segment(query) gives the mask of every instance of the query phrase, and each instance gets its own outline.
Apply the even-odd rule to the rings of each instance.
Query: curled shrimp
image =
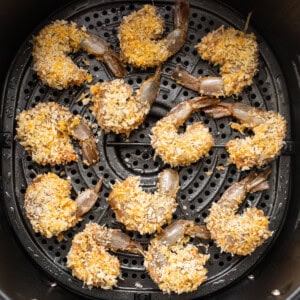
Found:
[[[174,30],[171,32],[163,39],[157,39],[163,34],[164,28],[164,20],[157,14],[155,6],[150,5],[146,5],[141,9],[123,18],[119,30],[119,36],[121,51],[121,58],[126,62],[133,65],[135,67],[144,68],[158,66],[167,60],[171,56],[178,52],[184,44],[188,28],[189,18],[189,0],[175,0],[174,19]]]
[[[92,133],[89,127],[79,116],[74,116],[67,108],[53,102],[47,103],[40,103],[33,108],[22,112],[16,117],[17,123],[17,137],[24,148],[32,156],[32,160],[42,165],[48,165],[63,164],[69,162],[78,160],[77,154],[75,154],[73,146],[69,137],[71,136],[78,140],[81,146],[83,155],[83,162],[88,165],[92,165],[98,162],[99,158],[99,153]]]
[[[149,112],[151,107],[159,92],[161,70],[159,66],[154,75],[143,82],[139,90],[137,90],[133,96],[133,89],[121,79],[114,80],[109,82],[98,83],[90,87],[93,105],[91,109],[96,118],[99,125],[107,132],[123,133],[127,136],[143,122]]]
[[[110,289],[117,285],[117,279],[121,276],[120,263],[117,257],[109,253],[108,250],[114,251],[121,250],[128,251],[134,253],[142,253],[142,248],[140,244],[130,239],[130,237],[121,231],[116,229],[112,229],[93,223],[88,223],[85,228],[84,231],[77,234],[74,237],[71,248],[67,256],[67,266],[72,269],[72,275],[81,280],[89,287],[100,287],[104,289]]]
[[[103,181],[103,176],[98,182],[94,189],[87,189],[78,195],[74,202],[70,197],[71,191],[71,184],[69,180],[62,179],[53,173],[48,173],[46,174],[38,175],[27,188],[24,201],[24,205],[26,213],[35,232],[39,232],[48,238],[59,235],[59,234],[76,225],[80,218],[92,208],[97,200]]]
[[[166,169],[158,175],[157,191],[154,193],[148,193],[142,190],[140,186],[140,178],[131,176],[124,180],[125,181],[115,183],[112,191],[109,196],[108,200],[112,209],[115,213],[118,221],[124,224],[127,230],[134,230],[140,232],[141,234],[152,233],[157,230],[160,230],[161,226],[171,221],[172,215],[177,207],[176,196],[179,186],[179,174],[174,170],[170,169]]]
[[[231,28],[225,29],[223,25],[221,27],[202,38],[201,42],[196,45],[198,53],[202,59],[206,60],[215,65],[220,65],[220,71],[221,77],[202,77],[196,78],[178,66],[172,73],[172,78],[178,83],[201,94],[219,96],[230,96],[234,94],[240,94],[246,86],[251,85],[254,77],[258,70],[258,45],[254,34],[250,34]]]
[[[238,130],[243,133],[244,129],[247,128],[253,131],[253,136],[249,136],[243,139],[238,138],[231,140],[227,143],[226,148],[229,154],[229,163],[234,163],[238,169],[247,170],[255,166],[262,167],[278,156],[284,144],[284,140],[286,133],[286,121],[280,114],[272,111],[265,111],[255,108],[243,103],[221,103],[215,106],[204,108],[204,112],[215,118],[219,118],[228,116],[232,116],[238,119],[242,124],[231,123],[231,127]]]
[[[155,153],[161,157],[165,163],[167,163],[173,166],[185,166],[195,162],[206,155],[213,146],[214,144],[214,140],[207,127],[200,122],[197,122],[191,125],[187,126],[185,133],[179,134],[178,131],[179,127],[185,122],[190,115],[204,107],[218,103],[219,99],[213,99],[206,97],[198,97],[181,103],[176,106],[152,128],[151,145],[155,149]]]
[[[169,293],[174,292],[179,294],[196,290],[206,279],[207,270],[204,266],[210,256],[206,254],[200,254],[197,247],[189,243],[187,244],[188,240],[185,236],[197,237],[203,239],[209,239],[210,235],[205,226],[196,225],[193,221],[183,220],[178,220],[167,227],[153,239],[152,239],[144,257],[144,264],[151,277],[154,281],[164,293]]]
[[[236,213],[240,205],[245,198],[247,194],[268,189],[269,185],[267,179],[271,171],[270,168],[260,173],[253,173],[239,182],[234,183],[231,187],[228,188],[218,202],[213,204],[210,210],[210,214],[205,220],[207,227],[211,234],[211,237],[221,249],[222,251],[244,256],[250,254],[273,234],[269,229],[269,219],[264,215],[263,211],[256,208],[248,208],[240,215]]]
[[[118,57],[107,42],[102,38],[89,32],[83,27],[78,27],[75,23],[62,20],[57,20],[42,29],[34,39],[33,50],[34,69],[44,84],[56,89],[63,89],[75,85],[79,85],[86,81],[90,82],[93,78],[87,71],[75,65],[68,54],[79,51],[81,49],[91,54],[95,55],[97,59],[105,62],[116,77],[123,77],[126,73]]]

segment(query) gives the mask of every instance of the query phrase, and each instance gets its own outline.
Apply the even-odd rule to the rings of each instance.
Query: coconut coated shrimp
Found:
[[[243,103],[221,103],[216,106],[204,108],[204,111],[215,118],[219,118],[227,116],[232,116],[238,119],[242,124],[231,123],[231,127],[238,130],[243,133],[244,129],[247,128],[253,131],[254,135],[243,139],[238,138],[231,140],[227,143],[226,148],[229,154],[229,163],[235,163],[238,169],[246,170],[255,166],[262,167],[278,156],[284,144],[284,140],[286,133],[286,121],[281,115],[272,111],[265,111],[255,108]]]
[[[259,173],[253,173],[241,181],[235,183],[229,188],[225,192],[218,202],[213,204],[210,210],[210,214],[205,220],[207,227],[211,234],[211,237],[221,249],[222,251],[244,256],[250,254],[273,234],[269,229],[269,219],[264,215],[263,211],[256,208],[248,208],[240,215],[236,213],[240,205],[245,198],[247,194],[268,189],[269,185],[267,179],[271,171],[268,168],[266,171]]]
[[[69,162],[78,160],[78,156],[75,154],[73,146],[69,137],[72,136],[79,141],[83,155],[83,162],[88,165],[95,164],[99,159],[99,153],[92,132],[85,122],[78,116],[74,116],[68,109],[54,102],[48,103],[40,103],[33,108],[22,112],[16,117],[17,123],[17,136],[21,144],[25,149],[32,156],[32,160],[42,165],[48,165],[63,164]]]
[[[221,27],[205,36],[196,47],[201,58],[215,65],[220,65],[220,71],[221,77],[194,77],[180,67],[173,71],[172,77],[176,82],[201,94],[219,96],[230,96],[234,94],[240,94],[246,86],[251,85],[254,77],[258,70],[258,45],[254,34],[250,34],[231,28],[225,29],[223,25]]]
[[[150,244],[144,258],[144,264],[151,277],[154,281],[164,293],[169,293],[174,292],[179,294],[196,290],[206,279],[207,270],[204,266],[209,258],[209,255],[200,254],[197,247],[191,244],[187,244],[188,240],[185,235],[198,237],[202,239],[209,239],[210,237],[209,233],[205,227],[196,225],[193,221],[183,220],[178,220],[170,225],[161,233],[151,240]]]
[[[164,20],[157,14],[155,6],[150,5],[146,5],[141,9],[125,17],[122,22],[119,29],[119,35],[121,51],[121,56],[124,61],[136,67],[143,68],[158,66],[167,60],[171,56],[178,52],[185,42],[188,28],[189,18],[189,0],[175,0],[174,21],[174,30],[167,35],[168,36],[160,40],[159,37],[163,34],[164,28]]]
[[[71,248],[67,256],[67,266],[72,269],[72,274],[84,282],[89,287],[100,287],[104,289],[110,289],[117,285],[117,278],[121,276],[120,263],[117,257],[110,254],[108,250],[114,251],[121,250],[128,251],[134,253],[138,253],[142,252],[142,248],[140,244],[131,240],[130,237],[121,231],[116,229],[111,229],[94,223],[86,224],[84,231],[76,234],[72,242]]]
[[[166,169],[159,174],[158,179],[157,190],[154,194],[144,192],[140,186],[140,177],[129,177],[123,181],[115,184],[112,191],[109,196],[108,200],[115,214],[118,221],[124,224],[127,230],[133,230],[138,231],[142,234],[148,233],[152,233],[157,230],[160,230],[161,226],[171,221],[173,212],[174,212],[177,206],[176,199],[176,195],[179,188],[179,174],[174,170],[170,169]]]
[[[143,122],[149,112],[151,107],[159,92],[161,70],[158,67],[155,74],[153,77],[149,78],[143,82],[139,90],[133,95],[133,89],[121,79],[114,80],[110,82],[98,83],[90,87],[93,105],[91,109],[96,118],[99,125],[107,132],[123,133],[127,136]]]
[[[197,122],[191,125],[187,126],[185,133],[179,134],[178,131],[179,127],[185,122],[190,115],[204,107],[218,103],[219,99],[213,99],[205,97],[198,97],[181,103],[176,106],[164,117],[156,123],[152,130],[151,142],[152,146],[155,150],[156,154],[162,158],[164,162],[169,164],[172,166],[185,166],[195,162],[206,155],[213,146],[214,144],[214,140],[207,127],[200,122]]]
[[[75,23],[62,20],[57,20],[42,29],[34,39],[33,50],[34,69],[44,84],[56,89],[63,89],[75,85],[79,85],[86,81],[90,82],[93,78],[87,71],[76,66],[67,54],[77,52],[81,49],[91,54],[95,55],[97,59],[105,62],[116,77],[123,77],[126,73],[115,52],[111,49],[109,44],[102,38],[89,32],[83,27],[78,27]]]
[[[48,238],[59,235],[62,232],[76,225],[80,218],[93,207],[98,197],[102,184],[103,178],[100,179],[94,189],[87,189],[78,195],[74,202],[70,197],[71,189],[71,184],[69,180],[62,179],[53,173],[47,173],[49,174],[38,175],[27,188],[24,201],[24,205],[26,213],[35,232],[39,232]]]

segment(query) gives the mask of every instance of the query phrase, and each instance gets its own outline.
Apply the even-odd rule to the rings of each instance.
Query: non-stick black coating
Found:
[[[268,109],[276,109],[277,105],[280,112],[284,114],[288,118],[289,116],[286,103],[283,102],[288,100],[284,89],[283,78],[281,77],[281,73],[272,54],[264,42],[262,41],[260,45],[262,54],[267,52],[267,59],[264,55],[260,65],[262,70],[266,70],[267,76],[262,71],[256,79],[257,86],[261,85],[262,86],[253,92],[249,88],[242,96],[243,100],[248,101],[253,104],[262,107],[266,105]],[[108,166],[100,166],[99,169],[100,173],[99,173],[97,169],[98,175],[102,172],[103,172],[105,176],[105,169],[108,173],[107,179],[110,175],[109,172],[113,172],[117,174],[121,178],[123,178],[128,170],[128,166],[124,166],[126,156],[131,155],[128,157],[136,156],[140,156],[142,150],[135,148],[128,150],[128,145],[122,145],[123,141],[117,137],[112,135],[107,137],[108,141],[107,139],[100,142],[101,147],[105,153],[105,151],[108,153],[102,155],[108,155],[107,163],[108,162],[116,157],[119,158],[124,158],[119,165],[114,166],[114,170],[109,170]],[[161,166],[159,161],[153,161],[149,159],[153,153],[151,155],[151,148],[149,151],[146,145],[146,148],[142,147],[143,151],[145,149],[147,150],[145,153],[149,155],[147,156],[148,160],[147,167],[145,167],[145,156],[140,159],[132,159],[132,165],[134,166],[133,171],[139,175],[143,175],[146,169],[146,175],[148,172],[148,176],[145,176],[145,181],[150,187],[154,185],[155,176]],[[256,263],[256,261],[266,249],[270,245],[266,245],[266,247],[262,247],[260,251],[256,252],[256,258],[252,256],[250,260],[249,259],[247,264],[244,259],[244,268],[239,266],[240,274],[238,274],[239,272],[234,271],[235,275],[231,276],[227,272],[227,277],[223,276],[225,281],[219,280],[217,284],[215,280],[214,284],[208,289],[203,285],[199,290],[197,295],[201,295],[201,292],[205,294],[205,293],[209,293],[229,284],[232,280],[236,280],[240,275],[244,273],[252,266]],[[191,203],[188,209],[188,217],[195,218],[195,217],[199,219],[198,222],[202,221],[207,213],[203,209],[206,205],[201,203],[203,203],[203,199],[208,197],[200,197],[198,193],[202,191],[205,196],[209,196],[211,191],[215,191],[216,184],[213,186],[211,186],[207,189],[205,191],[203,187],[201,190],[201,184],[196,182],[197,186],[196,185],[197,191],[194,197],[198,200],[196,205]],[[181,176],[183,182],[189,181],[191,174],[200,170],[204,173],[210,169],[205,165],[211,165],[211,163],[216,164],[216,160],[218,159],[218,163],[224,163],[226,156],[224,149],[221,146],[220,150],[216,150],[218,153],[217,158],[208,158],[208,163],[203,162],[199,165],[193,166],[189,169],[181,170]],[[162,99],[158,99],[158,103],[158,107],[153,106],[152,117],[150,113],[149,121],[146,121],[144,130],[146,130],[145,132],[137,132],[137,135],[133,139],[134,142],[143,143],[147,144],[147,140],[145,143],[144,141],[147,131],[147,127],[151,127],[151,121],[153,124],[153,120],[155,120],[166,112],[167,109],[164,106],[168,108],[171,104],[165,104],[164,98],[161,94]],[[269,208],[264,210],[268,213],[268,209],[272,209],[277,205],[281,207],[282,214],[279,216],[279,220],[273,223],[274,229],[279,228],[284,214],[283,215],[284,208],[286,204],[285,202],[286,196],[282,191],[287,190],[287,186],[286,182],[282,182],[283,187],[277,186],[273,192],[278,192],[281,194],[276,196],[274,202],[272,202],[271,206],[266,206]],[[218,18],[222,17],[222,24],[223,24],[223,17],[226,21],[224,23],[227,24],[228,21],[230,25],[236,26],[242,29],[243,20],[239,19],[239,17],[233,14],[233,15],[223,7],[223,8],[216,11],[214,5],[216,4],[210,4],[214,7],[211,8],[214,9],[212,13],[215,19],[219,19]],[[284,170],[280,165],[289,165],[289,160],[290,160],[289,156],[282,156],[278,162],[273,164],[273,181],[275,181],[274,177],[275,178],[278,176],[288,179],[289,179],[289,169],[285,167]],[[33,166],[31,162],[29,157],[24,157],[23,161],[21,164],[21,168],[23,169],[25,176],[27,182],[24,181],[24,186],[29,182],[34,175],[32,175],[33,168],[36,172],[40,172],[44,171],[37,166]],[[216,253],[216,249],[214,249],[214,246],[211,246],[210,249],[212,256],[214,256],[216,261],[215,265],[209,266],[211,270],[215,269],[217,273],[222,271],[217,270],[223,270],[228,267],[224,266],[224,261],[220,258],[220,254]],[[35,86],[37,79],[34,74],[29,72],[29,67],[25,70],[28,71],[23,78],[22,80],[28,84],[28,87],[31,88]],[[165,74],[166,80],[165,84],[166,94],[170,94],[169,99],[172,95],[172,89],[177,89],[179,87],[173,88],[170,79],[169,81],[167,66],[165,70]],[[193,197],[188,195],[191,195],[196,192],[190,190],[189,192],[187,189],[187,196],[184,192],[180,197],[182,204],[189,203],[193,201]],[[181,57],[183,52],[179,54],[172,59],[171,66],[173,66],[178,63],[182,63],[185,67],[189,66],[190,61],[183,61],[177,57]],[[226,169],[226,179],[227,177],[231,178],[227,174],[233,175],[234,179],[230,179],[229,182],[231,182],[239,178],[239,173],[230,167],[230,168]],[[265,88],[262,82],[269,84],[268,77],[273,83],[273,87],[271,83],[271,91],[267,90],[269,94],[267,95],[263,92]],[[78,170],[76,166],[70,166],[65,169],[72,175],[76,175]],[[223,145],[222,138],[223,140],[228,136],[228,132],[223,132],[219,137],[219,145]],[[76,184],[76,180],[79,179],[74,176],[70,176],[75,180],[74,186],[75,190],[79,191],[81,187],[82,188],[81,184],[77,182],[77,187]],[[188,97],[192,95],[189,91],[185,90],[178,92],[183,94],[182,98],[183,97]],[[221,25],[214,21],[212,24],[208,24],[206,28],[211,29],[217,28],[213,26]],[[117,143],[122,146],[116,148],[112,147],[114,151],[106,151],[107,148]],[[253,100],[262,95],[265,97],[269,96],[272,97],[267,101],[267,99],[261,98],[261,104],[258,99],[257,102]],[[264,206],[266,209],[265,203],[260,199],[253,198],[255,199],[251,200],[260,205],[264,203]],[[22,101],[21,99],[19,104],[18,102],[18,106],[19,110],[23,106],[27,105],[26,101]],[[208,123],[213,121],[206,119],[201,114],[195,117],[199,118]],[[29,97],[30,101],[39,101],[40,98],[33,99],[40,96],[32,95]],[[19,90],[25,94],[24,97],[25,98],[27,97],[25,96],[31,92],[26,91],[27,85],[26,85],[22,91],[19,87]],[[46,244],[39,236],[35,236],[34,239],[39,241],[40,244]],[[51,244],[46,243],[48,248],[47,252],[50,251],[49,248],[52,249],[50,246],[58,248],[60,247],[53,245],[56,244],[52,241],[54,244]],[[8,105],[6,105],[7,112],[6,113],[6,117],[10,119],[10,110]],[[199,174],[199,181],[204,181],[207,179],[203,174]],[[134,284],[136,280],[132,280],[128,278],[125,284]],[[86,174],[86,178],[89,177],[86,171],[79,166],[79,171]],[[107,221],[113,221],[112,225],[114,225],[114,221],[109,214],[104,217],[108,218]],[[216,133],[218,125],[213,124],[212,127],[213,132]],[[55,252],[53,256],[54,260],[56,260],[54,256],[59,257],[62,255],[58,253],[60,252]],[[198,208],[202,215],[197,213],[197,217],[193,211]],[[277,197],[283,201],[283,208],[278,201],[276,202]],[[203,32],[200,31],[199,34],[201,35],[205,34],[205,29],[202,24],[201,25],[203,29]],[[8,213],[10,217],[15,216],[15,213],[12,211]],[[127,7],[128,11],[135,7],[129,7],[125,2],[124,6]],[[47,95],[49,97],[58,97],[49,92]],[[192,44],[195,37],[190,36],[190,44]],[[198,2],[195,9],[200,9],[197,7],[205,2]],[[207,18],[205,14],[206,19],[202,19],[200,23],[206,23]],[[61,173],[61,168],[56,168],[54,171]],[[213,69],[208,66],[204,67],[210,68],[211,72],[216,72],[216,69]],[[66,101],[67,98],[64,98],[63,103],[69,104],[69,100]],[[230,259],[228,266],[232,266],[234,263]],[[195,297],[196,294],[186,295],[186,297]],[[181,101],[177,97],[171,106],[177,102],[175,101]],[[19,181],[23,180],[17,176],[13,177]],[[138,86],[138,83],[135,83],[133,79],[133,85],[134,87]],[[115,297],[120,293],[115,291],[113,296]],[[14,158],[20,157],[17,155],[23,155],[22,152],[17,154],[16,150],[16,156],[18,156]],[[86,24],[83,22],[89,22],[85,19],[79,24]],[[279,94],[277,90],[283,90],[283,94]],[[92,180],[87,180],[88,184],[93,184]],[[5,184],[11,179],[8,175]],[[138,258],[137,261],[132,264],[134,265],[139,264]],[[271,75],[268,74],[268,68],[271,69]],[[181,217],[180,211],[177,215],[177,217]],[[31,231],[30,230],[30,226],[27,225],[27,230]],[[18,191],[24,194],[24,187],[23,190]],[[146,77],[147,73],[140,75]],[[209,10],[209,5],[204,8]],[[190,188],[189,184],[185,189]],[[5,152],[4,148],[4,154],[8,154],[6,153],[10,151]],[[276,102],[272,96],[275,96]],[[204,201],[208,201],[206,204],[210,201],[206,199]],[[7,207],[9,212],[10,207],[11,206]],[[25,219],[21,221],[26,223]],[[57,259],[57,262],[60,263],[59,260],[61,259]],[[171,25],[172,24],[168,24],[170,29]],[[9,121],[4,124],[8,125]],[[142,168],[139,167],[139,164],[141,164]],[[124,170],[120,169],[120,168],[124,167]],[[103,292],[100,294],[105,296]],[[222,128],[227,127],[222,125]],[[110,137],[113,139],[111,140],[108,139]],[[24,234],[22,237],[22,241],[23,241]],[[10,170],[3,170],[8,172]],[[224,258],[228,259],[225,255]],[[194,16],[195,19],[198,16]],[[234,23],[230,23],[233,21],[234,19]],[[20,54],[18,58],[21,58]],[[279,83],[281,86],[277,86]],[[205,193],[205,192],[209,192],[209,194]],[[269,193],[267,197],[270,197]],[[26,246],[26,242],[23,242]],[[188,55],[190,53],[187,51]],[[262,75],[263,73],[262,77],[258,77]],[[11,82],[9,80],[9,85]],[[67,245],[66,247],[65,251],[67,249]],[[28,249],[30,253],[30,251],[32,250]],[[171,7],[171,4],[168,5]],[[219,258],[220,262],[218,263]],[[122,294],[119,296],[122,297]],[[39,261],[36,262],[40,263]],[[228,20],[225,19],[228,18]],[[185,57],[185,55],[182,56]],[[73,92],[76,93],[76,91]],[[113,41],[112,42],[114,45]],[[288,137],[289,139],[289,134]],[[108,195],[103,195],[106,196]],[[10,201],[9,204],[10,206]],[[217,257],[218,254],[218,259]],[[134,274],[137,272],[133,273]]]

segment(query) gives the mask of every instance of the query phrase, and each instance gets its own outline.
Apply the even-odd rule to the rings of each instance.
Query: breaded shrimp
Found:
[[[220,71],[221,77],[202,77],[196,78],[178,66],[172,73],[172,78],[178,83],[186,87],[205,95],[224,96],[230,96],[234,94],[239,95],[245,87],[253,83],[253,78],[258,70],[258,45],[254,33],[250,34],[231,28],[225,29],[223,25],[221,27],[202,38],[201,42],[195,46],[201,58],[210,62],[215,65],[220,65]]]
[[[205,254],[200,254],[197,247],[189,243],[185,235],[194,237],[195,236],[204,239],[209,239],[210,235],[205,226],[198,226],[193,221],[183,220],[178,220],[167,227],[151,241],[147,251],[145,253],[144,264],[152,279],[164,293],[169,293],[174,292],[178,294],[194,291],[206,280],[207,270],[204,266],[210,256]]]
[[[262,167],[277,157],[284,144],[284,139],[286,135],[286,121],[280,114],[273,111],[265,111],[248,105],[243,103],[221,103],[213,107],[203,108],[204,112],[215,118],[219,118],[228,116],[232,116],[238,119],[242,124],[231,123],[231,127],[238,130],[243,133],[246,128],[253,131],[253,136],[249,136],[243,139],[238,138],[231,140],[227,143],[226,148],[229,154],[229,163],[234,163],[238,169],[247,170],[255,166],[258,167]]]
[[[149,78],[143,82],[139,90],[136,91],[134,95],[131,87],[124,82],[124,80],[119,79],[109,82],[98,83],[90,87],[92,98],[93,106],[91,107],[92,111],[96,118],[99,125],[107,132],[123,133],[128,137],[132,131],[138,127],[144,120],[149,112],[152,105],[156,99],[159,92],[161,69],[157,68],[155,75]]]
[[[74,201],[70,198],[71,190],[71,184],[69,180],[62,179],[53,173],[38,175],[27,188],[24,201],[24,207],[28,218],[35,232],[39,232],[45,237],[50,238],[53,236],[57,236],[62,232],[76,225],[77,222],[80,221],[80,217],[90,210],[94,205],[98,197],[98,195],[102,185],[103,178],[101,178],[94,189],[87,189],[78,195]]]
[[[89,32],[83,26],[81,28],[74,23],[63,20],[57,20],[42,29],[36,37],[34,37],[33,52],[34,69],[44,84],[56,89],[64,89],[74,85],[80,85],[86,81],[90,82],[92,78],[91,74],[75,65],[68,54],[77,52],[81,49],[91,54],[95,55],[97,59],[105,62],[116,77],[123,77],[126,73],[116,54],[111,48],[109,44],[102,38]]]
[[[64,164],[73,161],[77,161],[78,157],[71,143],[70,136],[72,136],[80,142],[83,154],[83,162],[88,165],[92,165],[98,162],[99,158],[99,154],[94,137],[90,129],[84,121],[78,116],[74,116],[67,108],[53,102],[47,103],[40,103],[33,108],[22,112],[16,117],[17,123],[17,137],[22,145],[32,158],[32,160],[42,165],[47,165]]]
[[[126,62],[133,65],[134,67],[143,68],[158,66],[167,60],[171,56],[178,52],[185,42],[188,28],[189,18],[189,0],[175,0],[174,23],[174,30],[168,34],[165,38],[159,39],[163,33],[164,29],[164,20],[157,14],[155,6],[149,5],[145,5],[143,8],[124,17],[119,29],[119,36],[121,51],[121,58]]]
[[[131,240],[130,237],[121,231],[116,229],[110,229],[104,226],[101,226],[95,223],[86,224],[84,231],[76,234],[72,242],[71,248],[67,256],[67,266],[72,269],[72,275],[81,280],[89,287],[100,287],[104,289],[110,289],[117,285],[117,279],[121,276],[120,263],[117,257],[112,255],[107,251],[109,250],[113,251],[120,250],[128,251],[134,253],[142,253],[142,248],[140,244]]]
[[[209,215],[205,220],[207,227],[211,234],[211,237],[221,249],[221,251],[244,256],[250,254],[267,239],[272,236],[272,232],[269,229],[269,219],[264,215],[263,211],[256,208],[248,208],[241,214],[236,214],[239,206],[245,198],[247,194],[268,189],[269,185],[267,179],[271,171],[268,168],[266,171],[259,173],[253,173],[239,182],[234,183],[231,187],[227,189],[217,203],[213,203]]]
[[[157,190],[154,194],[144,192],[140,186],[140,177],[129,177],[123,181],[115,184],[112,191],[109,196],[108,200],[112,209],[115,213],[118,221],[124,224],[127,230],[134,230],[140,232],[141,234],[152,233],[155,231],[160,230],[161,226],[171,221],[174,212],[177,206],[176,199],[176,195],[179,188],[179,174],[174,170],[170,169],[166,169],[159,174],[158,179]]]
[[[155,124],[151,131],[151,144],[155,151],[156,155],[158,155],[162,158],[164,162],[169,164],[173,167],[178,166],[184,166],[189,165],[197,161],[201,158],[207,155],[209,151],[214,145],[214,140],[207,127],[200,122],[197,122],[191,125],[187,126],[185,133],[179,134],[178,131],[179,127],[183,124],[192,113],[197,111],[204,107],[218,103],[219,100],[206,97],[198,97],[183,102],[174,107],[169,113]]]

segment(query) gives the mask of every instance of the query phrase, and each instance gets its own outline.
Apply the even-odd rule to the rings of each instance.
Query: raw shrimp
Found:
[[[174,170],[170,169],[166,169],[159,174],[158,178],[157,191],[154,193],[146,193],[140,186],[140,178],[131,176],[121,182],[117,182],[114,186],[112,191],[109,196],[108,200],[112,208],[116,215],[117,220],[125,225],[128,230],[134,230],[140,232],[141,234],[152,233],[157,230],[160,230],[161,226],[171,221],[173,212],[174,212],[177,206],[176,199],[176,195],[179,188],[179,174]]]
[[[83,232],[77,233],[72,241],[72,245],[67,257],[67,266],[72,269],[72,274],[84,282],[89,287],[100,287],[104,289],[111,289],[112,287],[117,285],[117,278],[121,276],[120,263],[117,257],[112,255],[107,251],[109,250],[113,251],[120,250],[128,251],[134,253],[143,253],[142,248],[139,243],[131,240],[130,237],[121,231],[116,229],[112,229],[93,223],[88,223]]]
[[[180,67],[176,68],[172,73],[172,78],[178,83],[186,87],[205,95],[224,96],[230,96],[234,94],[240,94],[246,86],[251,85],[254,77],[258,70],[258,45],[254,33],[250,34],[231,28],[225,29],[223,25],[221,27],[202,38],[201,42],[196,45],[199,54],[202,59],[207,60],[215,65],[220,65],[220,71],[221,77],[194,77]]]
[[[204,108],[204,112],[215,118],[219,118],[227,116],[233,116],[239,120],[242,124],[231,123],[231,128],[239,130],[242,134],[245,128],[247,128],[253,131],[253,136],[250,136],[243,139],[238,138],[231,140],[227,143],[226,148],[229,154],[229,163],[235,163],[238,169],[247,170],[255,166],[262,167],[278,156],[284,144],[284,140],[286,133],[286,121],[280,114],[272,111],[265,111],[255,108],[243,103],[221,103],[212,107]]]
[[[169,293],[174,292],[179,294],[196,290],[206,279],[207,270],[204,266],[210,256],[207,254],[200,254],[197,247],[189,243],[187,244],[188,240],[185,235],[198,237],[202,239],[209,239],[210,235],[205,226],[196,225],[193,221],[183,220],[178,220],[170,225],[161,233],[151,240],[148,250],[145,253],[144,264],[151,277],[154,281],[164,293]]]
[[[72,136],[80,142],[83,155],[83,162],[88,165],[94,165],[99,159],[99,154],[94,137],[90,129],[84,121],[79,116],[75,116],[66,108],[54,102],[48,103],[40,103],[33,108],[22,112],[16,117],[17,123],[17,137],[22,145],[32,158],[32,160],[42,165],[48,165],[63,164],[69,162],[78,160],[77,154],[75,154],[73,146],[69,137]]]
[[[269,229],[269,222],[268,217],[265,216],[263,211],[256,208],[248,208],[240,215],[236,213],[240,205],[245,198],[247,194],[268,189],[269,185],[267,179],[271,171],[270,168],[260,173],[253,173],[241,181],[235,183],[229,188],[225,192],[218,202],[213,204],[210,210],[210,214],[205,220],[207,227],[211,234],[211,237],[221,249],[221,251],[244,256],[250,254],[267,239],[272,236],[272,232]]]
[[[94,189],[87,189],[78,195],[74,202],[70,197],[71,191],[71,184],[69,180],[62,179],[53,173],[48,173],[46,174],[38,175],[27,188],[25,195],[24,204],[26,214],[35,232],[39,232],[48,238],[58,235],[64,231],[76,225],[77,222],[80,221],[80,217],[90,210],[94,205],[98,197],[102,184],[103,178],[100,179]]]
[[[157,122],[150,132],[152,132],[151,141],[152,146],[155,150],[155,153],[161,157],[165,163],[167,163],[174,167],[175,166],[185,166],[195,162],[201,158],[207,155],[209,151],[214,145],[214,140],[207,127],[200,122],[197,122],[191,125],[187,126],[185,133],[179,134],[178,131],[179,127],[185,122],[190,115],[204,107],[218,103],[219,100],[206,97],[198,97],[183,102],[174,107],[167,115]]]
[[[105,62],[116,77],[123,77],[126,73],[118,57],[107,42],[102,38],[89,32],[83,27],[81,28],[74,23],[63,20],[57,20],[42,29],[36,37],[34,37],[33,52],[34,69],[44,84],[56,89],[63,89],[75,85],[79,85],[86,81],[91,82],[92,76],[85,70],[76,66],[68,54],[77,52],[81,49],[91,54],[95,55],[97,59]]]
[[[143,122],[149,112],[152,105],[159,93],[161,69],[158,67],[154,76],[144,81],[139,90],[137,90],[134,96],[132,88],[121,79],[114,80],[109,82],[98,83],[90,87],[93,105],[91,109],[96,118],[99,125],[107,132],[112,131],[116,133],[123,133],[127,136]]]
[[[163,33],[164,29],[164,20],[157,14],[155,6],[150,5],[146,5],[141,9],[129,15],[124,17],[119,29],[119,36],[121,51],[121,58],[126,62],[133,65],[134,67],[143,68],[158,66],[167,60],[171,56],[178,52],[185,42],[188,28],[189,18],[189,0],[175,0],[174,21],[174,30],[168,34],[165,38],[159,39]]]

